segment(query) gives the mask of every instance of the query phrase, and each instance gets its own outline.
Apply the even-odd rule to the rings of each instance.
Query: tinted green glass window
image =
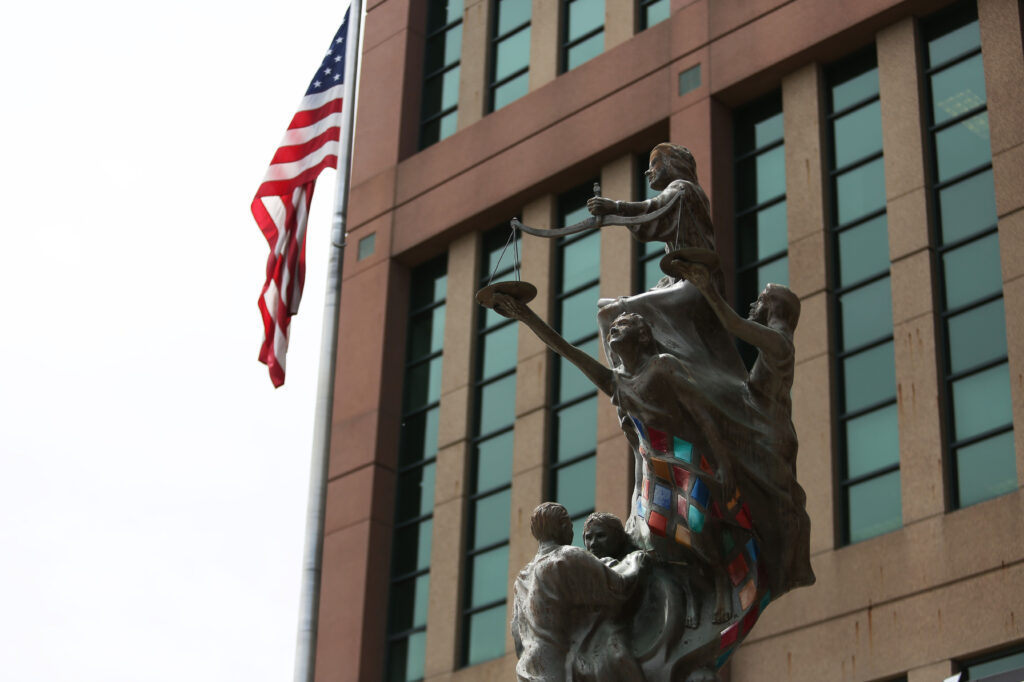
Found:
[[[499,109],[521,97],[527,93],[529,80],[527,72],[515,78],[510,80],[494,89],[494,110]]]
[[[968,677],[965,679],[974,681],[983,679],[985,677],[1007,672],[1013,671],[1024,666],[1024,651],[1001,656],[982,662],[972,663],[961,667]]]
[[[506,489],[479,499],[475,501],[473,510],[474,528],[471,538],[471,549],[489,545],[508,538],[510,523],[510,500],[511,490]],[[500,587],[504,592],[504,584]]]
[[[510,430],[480,442],[477,446],[476,456],[477,462],[474,486],[474,491],[486,491],[506,483],[511,480],[512,470],[513,432]]]
[[[967,506],[1016,488],[1016,459],[1014,451],[1006,337],[999,244],[992,177],[985,80],[975,2],[960,2],[926,20],[923,25],[927,59],[927,76],[935,197],[938,208],[938,268],[945,322],[941,329],[946,352],[944,391],[947,439],[954,483],[955,505]]]
[[[962,115],[985,104],[987,99],[985,90],[982,58],[979,54],[962,62],[955,64],[931,77],[932,100],[932,114],[934,123],[939,124]]]
[[[833,176],[831,238],[833,261],[828,275],[834,292],[831,297],[840,351],[835,358],[841,404],[838,420],[841,435],[840,462],[843,488],[841,522],[844,542],[858,542],[901,526],[900,479],[892,313],[884,168],[881,134],[881,110],[875,54],[873,48],[827,69],[830,114],[830,169]]]
[[[745,159],[738,162],[737,173],[737,192],[740,205],[746,207],[762,203],[785,193],[785,176],[784,151],[782,147],[775,147],[752,158]]]
[[[567,4],[567,37],[570,41],[575,40],[590,32],[603,26],[604,22],[604,0],[570,0]]]
[[[599,277],[600,233],[595,231],[582,238],[568,243],[562,248],[560,256],[561,263],[562,281],[561,287],[564,292],[573,289]]]
[[[562,323],[562,335],[572,342],[579,341],[583,337],[596,333],[596,304],[598,297],[598,287],[597,284],[565,298],[560,302],[559,307]]]
[[[496,3],[497,19],[497,34],[502,35],[506,34],[514,29],[531,20],[532,3],[519,0],[500,0]]]
[[[461,56],[463,4],[461,0],[427,0],[426,45],[423,74],[424,78],[420,123],[420,148],[426,147],[454,133],[456,129],[459,82],[459,65]]]
[[[1004,363],[957,380],[952,385],[954,431],[958,440],[969,438],[1012,422],[1008,365]]]
[[[431,543],[432,539],[432,520],[427,520],[419,523],[401,527],[395,531],[393,553],[393,567],[392,574],[398,576],[424,569],[429,567]]]
[[[437,445],[439,409],[435,407],[427,410],[404,418],[401,435],[401,443],[399,455],[399,465],[403,467],[434,456],[437,450]]]
[[[604,20],[605,4],[604,0],[563,0],[562,11],[563,23],[562,34],[563,52],[562,61],[564,70],[570,70],[600,54],[604,48]]]
[[[641,23],[640,30],[644,30],[653,26],[667,19],[670,14],[670,0],[641,0]]]
[[[853,355],[842,360],[844,392],[844,407],[846,412],[853,412],[891,397],[895,390],[895,378],[893,346],[891,341]]]
[[[989,169],[940,190],[938,196],[942,240],[947,243],[958,241],[996,225],[997,217],[994,196],[993,172]]]
[[[502,80],[527,65],[529,61],[530,37],[530,32],[528,28],[514,34],[498,43],[497,47],[495,80]]]
[[[739,233],[738,237],[740,261],[744,263],[763,259],[787,249],[786,201],[782,201],[758,212],[741,217],[738,222]]]
[[[882,150],[882,135],[880,101],[876,100],[834,120],[834,144],[835,166],[840,168]]]
[[[519,98],[528,91],[529,72],[531,3],[518,0],[500,0],[494,4],[495,19],[493,23],[492,36],[489,109],[494,111]]]
[[[978,24],[976,20],[961,26],[928,41],[927,50],[929,63],[936,66],[940,65],[965,53],[980,47],[980,33]]]
[[[736,224],[736,308],[744,315],[767,283],[788,284],[788,243],[785,194],[786,182],[781,93],[775,92],[736,112],[734,116]],[[757,352],[746,344],[740,343],[741,354],[749,367],[753,364]]]
[[[857,542],[900,528],[902,521],[900,479],[899,472],[895,471],[851,486],[848,492],[849,526],[850,542]]]
[[[395,515],[396,526],[392,538],[391,582],[389,592],[387,633],[388,643],[386,679],[406,682],[422,678],[432,535],[432,512],[434,500],[440,385],[446,290],[446,260],[442,256],[411,271],[401,426],[399,441]]]
[[[879,94],[878,76],[873,51],[871,55],[854,61],[837,69],[836,82],[830,89],[831,111],[838,112],[866,99]]]
[[[563,403],[584,395],[594,390],[593,384],[573,364],[566,362],[560,362],[558,368],[556,402]],[[582,350],[592,357],[597,358],[599,351],[599,341],[597,337],[576,345]]]
[[[991,233],[986,237],[976,240],[945,253],[942,257],[942,268],[946,283],[946,307],[950,309],[956,308],[1001,291],[1002,283],[1000,264],[998,233]]]
[[[516,364],[516,354],[518,334],[518,326],[510,324],[493,330],[481,335],[478,352],[482,359],[479,379],[486,379],[514,368]]]
[[[557,469],[555,475],[556,479],[554,492],[557,500],[566,507],[569,513],[573,517],[588,513],[592,510],[594,503],[594,492],[596,484],[596,458],[589,457],[576,463]]]
[[[415,366],[406,371],[405,404],[410,408],[415,408],[436,401],[440,395],[440,389],[442,362],[440,356]]]
[[[507,575],[509,554],[508,546],[506,545],[474,556],[472,560],[472,577],[470,595],[470,605],[474,607],[503,599],[506,592]]]
[[[553,461],[564,461],[587,453],[596,449],[596,415],[597,411],[595,402],[591,400],[586,400],[560,410],[555,415],[555,426],[557,438],[553,455]]]
[[[1015,460],[1014,435],[1011,430],[957,450],[955,454],[957,470],[957,489],[959,505],[965,507],[1016,490],[1017,482]]]
[[[897,407],[893,404],[851,419],[847,424],[848,451],[856,454],[847,460],[847,478],[855,478],[898,463],[899,459],[899,452],[897,418]]]
[[[884,207],[886,202],[884,168],[884,161],[880,158],[857,167],[838,176],[835,181],[835,199],[838,225],[843,225],[856,221]]]
[[[430,463],[400,474],[398,478],[396,523],[431,513],[433,508],[435,480],[435,463]]]
[[[947,336],[949,348],[950,373],[958,373],[1007,355],[1005,315],[1003,299],[998,299],[951,317],[947,320]]]
[[[938,180],[941,182],[991,162],[989,138],[988,113],[985,111],[937,132],[935,136],[935,147],[938,164]]]
[[[882,215],[838,233],[838,280],[840,286],[848,286],[889,269],[889,249],[887,223],[887,217]]]
[[[389,648],[388,661],[388,682],[410,682],[423,679],[425,654],[425,632],[421,631],[399,640],[393,642]]]
[[[839,300],[843,349],[851,349],[887,336],[891,336],[893,323],[890,279],[887,277],[843,295]]]
[[[429,583],[429,573],[396,583],[392,586],[391,610],[389,616],[395,631],[402,631],[421,626],[426,624]]]
[[[505,633],[508,627],[505,604],[503,604],[472,614],[468,619],[467,633],[471,633],[467,647],[467,665],[472,665],[503,656],[504,652]]]

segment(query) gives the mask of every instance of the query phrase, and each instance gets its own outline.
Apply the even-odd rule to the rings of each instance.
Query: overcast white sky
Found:
[[[249,212],[249,203],[302,94],[342,18],[347,0],[126,2],[57,2],[13,5],[0,25],[3,156],[0,172],[6,205],[0,267],[4,311],[0,332],[0,679],[16,681],[283,681],[292,676],[322,308],[334,174],[326,171],[318,184],[309,230],[307,283],[301,313],[293,319],[286,385],[275,391],[257,357],[262,331],[257,305],[268,249]]]

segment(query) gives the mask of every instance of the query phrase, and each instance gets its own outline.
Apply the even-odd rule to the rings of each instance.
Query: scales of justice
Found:
[[[657,197],[630,203],[596,196],[587,201],[591,218],[561,229],[537,229],[513,220],[511,229],[538,236],[553,238],[607,226],[626,226],[638,240],[665,242],[666,254],[659,263],[665,275],[654,288],[639,295],[597,300],[597,320],[609,367],[567,342],[528,307],[538,290],[526,281],[492,283],[477,293],[478,303],[526,325],[555,352],[578,367],[617,407],[620,426],[635,458],[635,482],[626,523],[610,513],[593,513],[583,526],[586,550],[572,546],[572,526],[564,506],[545,501],[532,513],[531,530],[538,542],[537,555],[516,576],[511,630],[517,653],[517,679],[524,682],[701,682],[718,680],[717,672],[746,637],[767,605],[789,590],[815,582],[808,555],[810,522],[805,510],[805,493],[796,480],[797,441],[790,398],[794,369],[793,333],[800,315],[800,301],[787,287],[769,283],[744,319],[726,303],[707,196],[698,183],[695,160],[686,148],[665,142],[653,148],[646,176]],[[739,338],[758,350],[754,365],[748,372],[735,346]]]

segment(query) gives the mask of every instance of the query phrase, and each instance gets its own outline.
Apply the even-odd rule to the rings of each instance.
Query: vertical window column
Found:
[[[561,72],[569,71],[598,55],[604,51],[605,0],[562,0],[561,37]]]
[[[781,91],[777,92],[735,113],[734,117],[735,177],[736,309],[745,315],[749,306],[768,283],[789,285],[785,158]],[[748,344],[740,344],[748,366],[752,366],[757,353]]]
[[[395,521],[392,549],[391,581],[389,593],[387,679],[391,682],[410,682],[423,678],[434,499],[434,484],[437,452],[447,276],[446,258],[442,257],[415,269],[411,276],[410,299],[402,415],[398,460]]]
[[[463,0],[428,0],[426,35],[426,52],[423,69],[424,77],[420,130],[420,148],[425,148],[451,135],[456,131],[462,37]]]
[[[478,312],[474,392],[475,416],[471,441],[467,514],[465,589],[463,604],[463,665],[472,665],[504,655],[507,626],[506,604],[508,579],[511,490],[515,409],[518,324],[482,307]],[[484,236],[479,287],[487,286],[488,282],[514,278],[514,256],[518,248],[508,243],[509,229],[501,226]]]
[[[836,65],[827,72],[828,122],[830,143],[831,259],[830,283],[836,344],[835,355],[837,383],[841,537],[842,543],[853,543],[896,529],[902,525],[902,516],[893,338],[893,328],[885,186],[878,77],[874,46],[868,51]]]
[[[491,70],[489,78],[487,111],[495,111],[526,94],[528,90],[529,78],[530,44],[532,3],[521,0],[494,0],[492,7],[492,21],[490,54]]]
[[[933,151],[931,177],[936,220],[935,239],[940,301],[947,444],[954,506],[966,506],[1015,490],[1017,482],[1005,316],[985,84],[976,4],[964,2],[925,23],[929,136]]]
[[[582,546],[582,526],[586,516],[594,510],[596,478],[597,412],[597,391],[591,382],[571,363],[559,357],[555,359],[553,369],[553,394],[548,490],[547,499],[559,502],[567,508],[574,524],[574,544]],[[560,239],[556,247],[555,329],[569,342],[594,357],[598,357],[599,338],[596,317],[596,302],[599,296],[600,254],[600,229]],[[559,198],[560,225],[565,226],[589,217],[585,202],[593,194],[591,182]]]

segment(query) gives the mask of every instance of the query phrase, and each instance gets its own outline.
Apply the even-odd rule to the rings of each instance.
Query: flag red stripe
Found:
[[[339,98],[331,101],[316,109],[296,112],[287,129],[293,129],[306,127],[313,124],[331,114],[342,111],[343,99]]]
[[[325,144],[339,140],[340,134],[340,127],[331,127],[315,137],[302,144],[280,147],[275,154],[272,160],[271,164],[282,163],[288,163],[298,161],[304,158],[314,152]]]
[[[318,164],[304,171],[294,178],[283,180],[264,182],[256,193],[257,198],[265,196],[277,196],[286,195],[297,186],[313,181],[324,168],[337,168],[337,155],[328,155]]]

